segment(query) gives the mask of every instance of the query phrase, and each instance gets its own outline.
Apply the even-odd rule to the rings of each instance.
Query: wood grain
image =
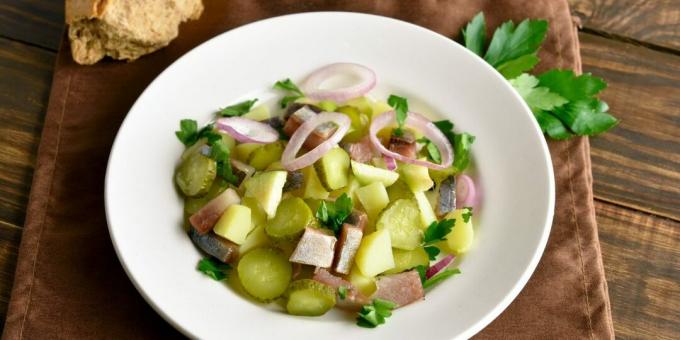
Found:
[[[595,197],[600,199],[644,211],[675,219],[680,220],[680,57],[588,34],[581,32],[580,37],[584,72],[590,72],[605,79],[610,85],[602,94],[602,98],[610,105],[610,111],[622,122],[611,131],[591,140]]]
[[[16,264],[19,244],[21,238],[22,228],[0,221],[0,319],[4,325],[4,322],[12,287]]]
[[[64,23],[64,1],[18,0],[3,0],[0,4],[0,36],[24,42],[56,51],[58,48]]]
[[[48,99],[54,59],[54,53],[5,39],[0,38],[0,94],[0,162],[0,220],[19,226],[23,224],[41,128]]]
[[[600,202],[595,203],[600,239],[613,314],[616,335],[620,338],[653,338],[676,339],[680,336],[680,254],[680,223],[670,220]]]
[[[606,34],[618,36],[671,49],[680,50],[680,1],[676,0],[569,0],[573,14],[581,19],[583,27]]]

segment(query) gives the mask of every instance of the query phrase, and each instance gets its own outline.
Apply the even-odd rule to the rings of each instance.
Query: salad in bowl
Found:
[[[297,85],[289,79],[276,82],[274,86],[283,96],[276,111],[251,99],[220,109],[213,121],[202,127],[193,120],[182,120],[176,135],[186,147],[179,160],[174,179],[179,192],[184,198],[185,227],[190,240],[207,256],[199,262],[197,269],[216,280],[228,280],[235,290],[261,303],[278,302],[288,314],[303,316],[319,316],[337,307],[357,314],[357,325],[365,327],[375,327],[385,322],[394,309],[423,300],[428,290],[444,280],[461,272],[452,265],[455,257],[469,250],[474,236],[472,215],[479,206],[479,196],[469,173],[473,135],[454,131],[450,120],[436,120],[409,110],[407,98],[394,94],[383,100],[372,98],[370,93],[377,81],[376,74],[366,66],[350,63],[335,63],[315,70]],[[335,78],[351,79],[340,86],[328,86]]]

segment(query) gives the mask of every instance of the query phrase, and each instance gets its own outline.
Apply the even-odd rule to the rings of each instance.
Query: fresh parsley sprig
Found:
[[[198,125],[196,121],[191,119],[182,119],[180,122],[180,130],[176,131],[175,133],[178,139],[187,147],[191,146],[195,143],[202,138],[206,138],[209,144],[214,141],[221,139],[221,136],[217,133],[213,131],[214,126],[211,123],[198,130]]]
[[[294,101],[305,96],[297,85],[292,82],[288,77],[287,79],[278,81],[274,84],[273,88],[279,90],[286,91],[291,94],[284,96],[280,102],[281,108],[286,108],[289,103]]]
[[[414,268],[418,273],[420,277],[423,288],[426,289],[431,287],[456,274],[460,274],[462,272],[458,268],[448,269],[448,268],[441,271],[434,276],[429,279],[426,278],[426,273],[427,269],[424,265],[420,265]]]
[[[420,138],[416,140],[419,144],[420,143],[424,144],[424,148],[427,153],[428,158],[439,165],[441,162],[441,156],[440,152],[436,146],[429,139],[425,137]]]
[[[233,170],[231,166],[230,155],[230,151],[221,139],[211,144],[210,157],[216,161],[217,165],[217,174],[223,178],[228,182],[237,186],[238,182],[238,178],[233,174]]]
[[[200,260],[197,267],[197,270],[217,281],[220,281],[226,279],[228,275],[228,270],[230,270],[231,266],[227,264],[221,262],[214,258],[211,257],[207,257]]]
[[[472,145],[475,140],[475,136],[465,132],[461,133],[455,133],[453,130],[454,124],[448,120],[443,120],[439,121],[435,121],[434,124],[447,138],[453,147],[455,156],[452,165],[453,170],[457,173],[461,173],[469,166],[470,160],[470,153]]]
[[[340,232],[342,225],[352,212],[353,206],[352,199],[346,194],[344,193],[333,202],[322,201],[316,211],[316,216],[325,227],[332,230],[337,234]]]
[[[452,229],[455,224],[455,219],[442,219],[444,220],[432,222],[425,231],[423,235],[423,246],[428,255],[430,260],[434,260],[439,253],[440,253],[440,249],[434,245],[435,243],[446,240],[446,236],[450,233]]]
[[[241,116],[250,111],[254,105],[258,100],[257,98],[250,100],[246,100],[230,106],[223,108],[218,111],[218,115],[225,117]]]
[[[376,298],[369,304],[363,305],[357,316],[357,325],[361,327],[370,328],[374,328],[385,323],[385,318],[392,316],[392,310],[398,306],[393,302]]]
[[[543,133],[554,139],[566,139],[575,135],[592,136],[606,131],[618,124],[618,120],[608,113],[608,105],[596,97],[606,86],[605,81],[588,73],[577,76],[572,70],[553,69],[537,76],[524,73],[531,71],[539,62],[537,55],[540,46],[544,40],[548,27],[547,21],[526,19],[516,26],[512,21],[507,21],[497,28],[486,50],[486,24],[483,13],[478,13],[462,31],[465,47],[482,57],[505,77],[523,98],[533,113]],[[460,156],[456,152],[456,159]]]
[[[397,127],[393,133],[397,136],[403,135],[403,127],[405,123],[409,109],[408,100],[405,98],[393,94],[388,97],[388,104],[394,109],[395,113],[395,119],[397,123]]]

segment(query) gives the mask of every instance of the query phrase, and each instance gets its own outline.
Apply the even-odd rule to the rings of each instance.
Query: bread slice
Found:
[[[141,56],[157,50],[165,46],[178,35],[178,26],[182,21],[199,18],[204,8],[201,0],[66,0],[66,9],[65,13],[73,59],[80,64],[93,64],[107,56],[117,59],[134,60]]]

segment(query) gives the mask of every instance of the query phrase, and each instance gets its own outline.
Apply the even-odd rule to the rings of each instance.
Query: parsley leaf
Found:
[[[513,21],[507,21],[497,28],[492,38],[484,58],[487,62],[496,68],[500,68],[506,63],[514,61],[516,65],[519,64],[528,65],[531,63],[526,61],[521,63],[515,62],[516,59],[524,57],[525,60],[531,60],[531,58],[526,59],[525,55],[535,55],[544,39],[548,28],[548,23],[544,20],[532,20],[528,19],[523,21],[515,27]],[[528,68],[522,68],[522,72],[531,69],[536,64],[535,62]]]
[[[463,221],[466,223],[468,223],[473,214],[472,212],[473,208],[471,207],[465,207],[466,211],[462,214]]]
[[[338,295],[341,300],[345,300],[347,295],[348,290],[347,287],[343,286],[339,286],[341,287],[338,287]]]
[[[233,173],[230,160],[230,150],[220,139],[212,144],[210,152],[210,158],[214,159],[217,163],[217,174],[223,178],[228,182],[235,185],[238,184],[238,178]]]
[[[180,130],[176,131],[175,133],[178,139],[187,147],[195,144],[198,139],[198,126],[196,121],[191,119],[182,119],[180,122]]]
[[[426,280],[423,284],[423,288],[426,289],[433,286],[450,277],[457,274],[459,274],[462,272],[458,269],[456,268],[454,269],[445,269],[429,279]]]
[[[532,69],[537,65],[540,60],[535,52],[534,54],[528,54],[507,62],[497,67],[497,70],[507,79],[511,79],[516,77],[520,75],[524,72],[528,71]]]
[[[288,77],[287,79],[278,81],[274,84],[273,88],[291,93],[293,95],[287,95],[283,97],[280,103],[281,108],[286,108],[289,103],[305,96],[296,84],[294,84]]]
[[[541,110],[550,110],[563,105],[569,101],[558,94],[553,92],[548,87],[538,87],[539,79],[529,74],[523,74],[518,77],[509,80],[510,83],[523,98],[532,111]]]
[[[596,135],[608,130],[617,124],[618,120],[606,112],[609,109],[606,103],[597,99],[587,99],[573,102],[554,110],[553,114],[569,127],[570,130],[577,135],[588,136]]]
[[[420,277],[421,283],[425,283],[426,279],[426,275],[427,267],[423,265],[419,265],[415,267],[415,269],[418,273]]]
[[[392,316],[392,310],[398,306],[393,302],[376,298],[369,304],[363,305],[357,316],[357,325],[361,327],[370,328],[374,328],[385,323],[385,318]]]
[[[442,219],[444,220],[432,222],[425,231],[423,235],[423,244],[426,246],[431,245],[437,242],[441,241],[446,240],[446,236],[450,233],[455,223],[455,219]]]
[[[605,89],[607,85],[601,78],[593,76],[589,73],[576,76],[572,70],[561,70],[555,69],[546,72],[538,76],[540,86],[547,87],[550,91],[558,94],[570,101],[589,99]]]
[[[420,139],[416,140],[418,142],[424,144],[424,147],[427,152],[428,158],[432,160],[434,162],[438,164],[442,163],[441,162],[441,155],[438,149],[429,139],[425,137],[421,137]]]
[[[197,270],[217,281],[224,280],[227,276],[227,271],[232,267],[229,265],[221,262],[211,257],[207,257],[200,260],[197,267]]]
[[[464,38],[465,46],[474,53],[483,58],[485,43],[486,45],[486,24],[483,12],[480,12],[469,22],[467,26],[463,29],[462,34]]]
[[[427,246],[423,248],[427,254],[430,261],[434,261],[441,251],[438,247],[432,246]]]
[[[452,131],[454,124],[447,120],[435,121],[434,124],[447,138],[453,147],[455,157],[452,166],[455,172],[460,173],[464,171],[469,166],[471,146],[475,140],[474,136],[468,133],[464,133],[458,134]]]
[[[337,234],[341,229],[343,223],[351,214],[353,207],[352,199],[346,194],[344,193],[333,202],[322,201],[316,211],[316,216],[324,226],[332,230]]]
[[[243,115],[251,110],[253,106],[258,100],[257,98],[251,100],[247,100],[224,108],[219,111],[218,114],[224,117],[231,116],[239,116]]]
[[[395,113],[395,117],[398,127],[394,130],[394,134],[400,137],[403,133],[402,129],[404,125],[407,118],[407,114],[409,110],[408,101],[406,98],[402,97],[393,94],[388,97],[388,104],[394,109]]]

